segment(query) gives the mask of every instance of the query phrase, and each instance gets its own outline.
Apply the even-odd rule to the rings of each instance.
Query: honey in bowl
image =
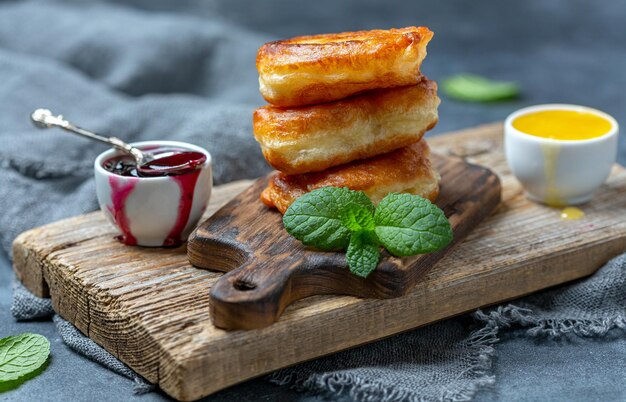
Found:
[[[523,186],[526,194],[530,199],[559,209],[561,218],[565,220],[575,220],[584,218],[584,211],[571,207],[591,201],[594,193],[608,177],[616,157],[617,149],[618,124],[612,117],[600,111],[582,106],[562,104],[549,104],[532,106],[515,112],[508,117],[505,123],[505,154],[511,171]]]
[[[608,133],[612,127],[611,123],[606,119],[594,113],[583,111],[552,109],[554,110],[544,110],[532,112],[517,117],[512,123],[514,128],[524,133],[548,139],[573,141],[580,140],[586,140],[600,137]]]

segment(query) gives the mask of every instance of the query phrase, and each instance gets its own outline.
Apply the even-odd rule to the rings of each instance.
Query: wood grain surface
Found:
[[[498,177],[486,168],[468,163],[459,158],[433,154],[431,158],[441,177],[440,192],[437,203],[447,216],[454,234],[454,241],[450,246],[439,252],[396,259],[384,251],[375,271],[365,279],[352,274],[347,267],[345,252],[323,252],[306,247],[287,233],[283,227],[281,214],[260,202],[259,198],[268,181],[267,177],[260,179],[200,225],[190,236],[186,251],[193,266],[227,272],[211,289],[211,317],[215,326],[229,330],[262,328],[276,322],[286,307],[294,301],[315,295],[338,294],[372,298],[389,298],[401,296],[410,291],[425,273],[474,227],[493,211],[500,201],[501,187]]]
[[[182,400],[193,400],[253,377],[290,365],[372,341],[484,306],[496,303],[591,274],[606,261],[626,249],[626,169],[616,166],[607,182],[592,201],[582,207],[586,215],[579,221],[561,221],[559,211],[527,201],[517,181],[510,174],[502,153],[502,124],[492,124],[450,135],[428,138],[433,151],[446,155],[455,155],[493,169],[501,179],[503,201],[494,213],[479,225],[423,277],[407,295],[391,299],[363,299],[350,296],[316,296],[297,301],[286,308],[279,321],[266,328],[247,331],[223,331],[211,323],[209,290],[223,273],[194,268],[188,263],[185,246],[175,249],[153,249],[126,247],[113,240],[114,231],[99,211],[24,232],[14,242],[14,266],[19,278],[38,296],[50,296],[55,310],[94,340],[173,397]],[[251,182],[239,182],[216,188],[207,215],[248,187]]]

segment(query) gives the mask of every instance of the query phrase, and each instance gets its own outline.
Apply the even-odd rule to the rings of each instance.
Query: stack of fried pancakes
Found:
[[[420,66],[426,55],[426,46],[434,34],[425,27],[410,27],[401,29],[379,30],[299,37],[266,44],[259,49],[257,60],[261,93],[270,104],[256,110],[254,114],[254,134],[268,163],[280,172],[273,175],[261,196],[262,201],[284,213],[291,203],[304,193],[326,186],[337,186],[363,191],[377,204],[389,192],[413,193],[434,200],[438,194],[439,177],[430,164],[428,145],[422,139],[425,132],[434,127],[438,120],[437,108],[440,102],[437,96],[437,85],[420,74]]]

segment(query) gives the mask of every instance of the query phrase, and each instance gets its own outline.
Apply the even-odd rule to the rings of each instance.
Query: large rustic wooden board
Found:
[[[491,214],[501,200],[501,187],[498,177],[487,168],[465,162],[461,158],[432,154],[431,159],[441,177],[440,192],[436,203],[445,213],[452,227],[454,242],[439,252],[396,259],[384,251],[375,271],[365,279],[352,274],[347,267],[345,252],[324,252],[304,246],[284,230],[280,213],[267,207],[259,201],[260,194],[267,185],[267,177],[261,178],[196,228],[189,238],[187,249],[190,262],[197,267],[227,272],[211,289],[211,317],[215,326],[229,330],[262,328],[276,322],[287,305],[297,300],[317,295],[336,294],[375,298],[392,298],[408,293],[428,270],[485,218]]]
[[[494,124],[428,140],[433,150],[442,154],[466,157],[469,161],[487,166],[499,174],[503,189],[501,206],[424,276],[408,294],[394,299],[364,299],[348,296],[317,296],[297,301],[286,309],[278,322],[264,329],[245,331],[224,331],[211,324],[209,294],[210,287],[224,274],[191,267],[184,249],[150,249],[125,247],[113,240],[114,232],[100,212],[80,216],[25,232],[14,242],[14,264],[18,277],[38,296],[50,296],[55,310],[86,334],[173,397],[183,400],[192,400],[273,370],[378,339],[484,306],[500,302],[593,273],[605,261],[626,249],[626,169],[616,166],[607,182],[589,204],[581,207],[587,215],[579,221],[562,221],[558,211],[526,200],[518,183],[510,174],[502,155],[502,124]],[[240,182],[216,188],[208,214],[249,186],[250,182]]]

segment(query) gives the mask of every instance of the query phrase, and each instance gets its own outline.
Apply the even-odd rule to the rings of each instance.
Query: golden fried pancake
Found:
[[[268,186],[261,194],[261,201],[271,207],[275,207],[283,214],[292,202],[302,195],[315,189],[329,186],[344,187],[365,192],[375,204],[390,192],[416,194],[434,201],[439,194],[439,175],[432,167],[429,158],[429,148],[426,142],[422,140],[409,146],[381,155],[368,159],[354,162],[329,169],[323,172],[298,175],[287,175],[278,171],[270,180]]]
[[[256,63],[259,74],[260,91],[264,98],[273,105],[286,107],[320,103],[336,100],[367,90],[410,85],[418,82],[421,63],[426,56],[426,46],[434,34],[427,27],[408,27],[400,29],[361,31],[298,37],[264,44],[258,51]]]
[[[269,164],[278,170],[288,174],[296,174],[319,171],[355,160],[367,158],[403,147],[420,140],[425,132],[435,126],[438,120],[437,108],[440,102],[437,96],[437,84],[424,78],[416,85],[390,89],[372,91],[346,99],[329,103],[297,108],[280,108],[269,106],[261,107],[255,111],[253,121],[255,138],[260,144],[264,155]]]

